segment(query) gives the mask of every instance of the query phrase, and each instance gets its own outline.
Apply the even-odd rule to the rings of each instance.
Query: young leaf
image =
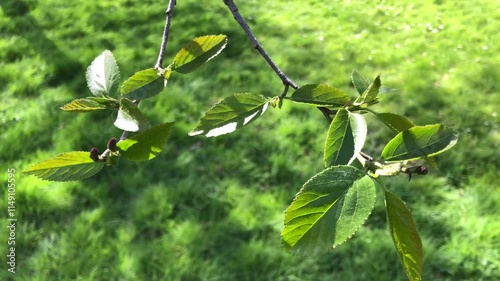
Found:
[[[349,100],[349,98],[346,94],[339,90],[330,86],[322,84],[309,84],[301,87],[295,91],[289,99],[296,102],[302,103],[306,103],[318,106],[342,106],[346,104]]]
[[[266,110],[268,106],[268,100],[258,95],[247,93],[240,93],[226,98],[215,105],[206,112],[197,125],[189,134],[190,136],[203,135],[207,137],[213,137],[233,132],[260,117]]]
[[[131,132],[135,132],[144,130],[150,127],[150,123],[149,122],[142,113],[130,100],[124,98],[120,100],[120,107],[118,112],[117,117],[114,123],[115,126],[120,129]]]
[[[134,75],[124,82],[121,88],[121,92],[122,96],[132,100],[139,100],[147,98],[158,94],[164,90],[165,86],[165,80],[160,76],[158,74],[157,70],[152,68],[144,70],[135,73]]]
[[[353,156],[355,147],[353,134],[349,119],[349,112],[342,107],[337,113],[330,125],[327,135],[324,153],[324,158],[325,166],[327,167],[347,164]]]
[[[170,135],[171,130],[174,123],[170,122],[154,126],[137,134],[130,138],[117,143],[118,150],[120,151],[120,155],[129,160],[136,161],[142,161],[149,160],[153,158],[162,151],[163,148]]]
[[[86,112],[104,109],[106,108],[106,106],[99,103],[90,99],[77,99],[59,108],[62,109],[60,110],[71,112]]]
[[[333,246],[334,248],[349,239],[364,222],[373,209],[375,201],[375,184],[362,170],[349,166],[333,166],[316,175],[306,182],[292,203],[285,212],[285,217],[284,221],[285,227],[281,234],[283,243],[286,249],[298,253],[313,254],[325,251]]]
[[[119,69],[115,59],[112,54],[109,50],[106,50],[98,56],[94,60],[88,68],[86,74],[86,78],[88,87],[92,93],[96,96],[101,96],[110,95],[114,94],[117,90],[119,85]]]
[[[390,129],[396,132],[397,133],[404,131],[411,128],[411,127],[415,126],[410,120],[403,116],[397,114],[391,113],[376,113],[375,115]]]
[[[458,139],[457,133],[453,130],[439,124],[432,124],[434,125],[419,126],[415,126],[399,133],[386,145],[382,152],[382,157],[388,162],[392,161],[413,160],[426,157],[431,157],[439,154],[449,149],[455,145]]]
[[[172,70],[181,73],[189,73],[195,70],[211,59],[219,54],[223,50],[227,43],[227,35],[208,35],[206,36],[198,37],[189,42],[176,54],[172,66]]]
[[[79,151],[75,152],[69,152],[61,154],[51,159],[38,163],[23,171],[25,173],[34,175],[42,179],[52,181],[74,181],[84,179],[94,175],[100,171],[104,167],[105,163],[101,162],[95,162],[89,157],[89,152]]]
[[[379,93],[379,88],[380,90],[381,84],[380,75],[375,78],[375,79],[361,95],[355,100],[354,105],[369,104],[375,101]]]
[[[354,86],[359,94],[360,95],[362,95],[369,86],[371,84],[370,81],[360,74],[358,71],[354,70],[353,71],[351,75],[352,82]]]
[[[349,121],[352,131],[354,139],[354,154],[348,162],[347,165],[349,165],[356,159],[356,155],[361,152],[366,140],[367,132],[367,126],[366,122],[364,118],[361,114],[349,112]]]
[[[415,281],[422,280],[422,273],[423,255],[421,239],[417,231],[415,222],[409,210],[403,201],[396,195],[386,190],[385,193],[385,201],[387,216],[390,232],[400,259],[404,267],[406,273],[410,281]]]

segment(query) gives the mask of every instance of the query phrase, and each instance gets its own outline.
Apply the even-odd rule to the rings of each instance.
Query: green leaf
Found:
[[[169,122],[152,127],[139,133],[128,139],[118,142],[117,146],[120,152],[120,155],[129,160],[136,161],[143,161],[152,159],[161,152],[170,135],[174,122]]]
[[[382,152],[382,157],[388,162],[392,161],[415,160],[421,158],[435,156],[449,149],[455,145],[458,139],[458,135],[455,131],[440,124],[432,124],[434,125],[419,126],[415,126],[399,133],[386,145]]]
[[[88,97],[85,99],[90,100],[91,100],[105,106],[107,108],[118,109],[120,105],[119,101],[113,98],[105,97],[107,98],[97,97]]]
[[[144,130],[150,127],[150,123],[142,113],[133,103],[133,102],[125,98],[120,100],[120,107],[114,124],[116,127],[125,131],[135,132]]]
[[[306,182],[292,203],[285,212],[285,217],[284,221],[285,227],[281,235],[283,243],[286,249],[298,253],[313,254],[325,251],[341,244],[351,237],[364,222],[374,208],[375,198],[375,185],[369,176],[359,169],[349,166],[333,166],[316,175]]]
[[[376,113],[375,115],[390,129],[396,132],[397,133],[404,131],[410,128],[415,126],[410,120],[403,116],[397,114],[391,113]]]
[[[354,139],[353,138],[354,144],[354,154],[346,165],[350,165],[356,158],[356,155],[361,152],[364,146],[366,140],[367,132],[367,126],[366,122],[364,118],[361,114],[349,112],[349,120],[353,135]]]
[[[60,110],[71,112],[86,112],[104,109],[106,108],[106,106],[99,103],[90,99],[77,99],[59,108],[62,109]]]
[[[355,100],[354,105],[369,104],[373,103],[377,98],[381,84],[380,75],[375,78],[375,79],[361,95]]]
[[[349,163],[354,154],[354,139],[352,130],[349,119],[349,112],[342,107],[337,113],[330,125],[327,135],[324,153],[324,161],[326,167],[338,165],[343,165]]]
[[[84,179],[94,175],[100,171],[106,164],[102,162],[94,162],[90,157],[90,152],[78,151],[76,152],[71,152],[63,153],[51,159],[38,163],[23,171],[24,173],[34,175],[42,179],[52,181],[74,181]]]
[[[415,281],[422,280],[422,273],[423,255],[421,239],[417,231],[415,222],[409,210],[403,201],[396,195],[386,190],[385,193],[385,200],[387,216],[391,235],[400,259],[404,267],[406,273],[410,281]]]
[[[134,75],[124,82],[121,88],[121,92],[122,96],[132,100],[139,100],[151,97],[158,94],[163,91],[166,85],[166,80],[162,78],[154,68],[143,70],[135,73]]]
[[[309,84],[301,87],[295,91],[289,99],[296,102],[310,104],[318,106],[342,106],[346,104],[349,100],[349,98],[346,94],[339,90],[330,86],[322,84]]]
[[[119,73],[119,69],[115,59],[112,54],[109,50],[106,50],[98,56],[94,60],[88,68],[86,74],[86,78],[89,90],[96,96],[112,95],[118,90],[120,77]]]
[[[357,91],[361,96],[369,86],[372,83],[357,71],[355,70],[354,69],[351,75],[352,82]]]
[[[213,137],[233,132],[260,117],[266,110],[268,106],[268,100],[258,95],[247,93],[241,93],[226,98],[215,105],[206,112],[197,125],[189,134],[190,136],[203,135],[207,137]]]
[[[227,43],[227,35],[208,35],[204,36],[198,37],[189,42],[178,52],[173,61],[172,70],[181,73],[189,73],[195,70],[217,55],[223,50]]]

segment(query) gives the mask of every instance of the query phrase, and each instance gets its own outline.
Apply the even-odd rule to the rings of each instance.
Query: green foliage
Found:
[[[334,106],[339,107],[345,105],[349,101],[349,97],[341,91],[337,89],[327,85],[321,84],[309,84],[301,87],[294,92],[290,98],[290,100],[297,102],[310,104],[320,106]]]
[[[166,82],[158,73],[155,69],[151,68],[149,69],[143,70],[136,73],[134,75],[124,82],[121,88],[121,95],[129,99],[135,100],[139,100],[148,98],[156,95],[162,92],[166,86]]]
[[[192,136],[203,135],[207,137],[214,137],[233,132],[255,120],[265,112],[268,106],[268,100],[258,95],[247,93],[241,93],[226,98],[218,103],[208,110],[194,129],[188,134]]]
[[[456,131],[439,124],[433,124],[435,125],[418,126],[414,126],[397,134],[384,148],[381,156],[387,161],[391,161],[414,160],[422,158],[435,156],[453,147],[458,142],[458,135]]]
[[[118,142],[117,146],[120,152],[120,155],[129,160],[136,161],[141,161],[150,160],[157,156],[162,150],[169,136],[174,123],[172,122],[154,126],[141,132],[125,140]]]
[[[325,146],[324,158],[325,166],[327,167],[348,164],[354,154],[354,138],[352,129],[350,125],[349,112],[344,109],[340,109],[336,114],[328,130]]]
[[[181,73],[189,73],[197,69],[217,55],[223,50],[227,43],[227,35],[208,35],[204,36],[198,37],[189,42],[178,52],[173,61],[172,70]]]
[[[89,99],[77,99],[67,104],[60,108],[61,110],[66,111],[85,112],[98,110],[107,108],[106,107],[106,106],[96,101]]]
[[[71,152],[63,153],[51,159],[41,162],[30,167],[23,172],[34,175],[45,180],[56,181],[72,181],[84,179],[94,175],[100,171],[104,167],[104,163],[95,162],[89,157],[89,153],[80,151],[76,152]]]
[[[169,82],[168,95],[160,94],[140,105],[153,124],[176,119],[176,127],[166,148],[155,160],[137,164],[120,161],[120,169],[112,167],[82,182],[50,183],[19,174],[18,209],[24,215],[19,226],[18,250],[21,269],[15,276],[20,280],[153,280],[405,280],[387,230],[383,206],[378,202],[369,219],[347,245],[318,256],[300,257],[283,253],[278,240],[283,211],[295,193],[294,186],[321,170],[325,125],[321,115],[298,105],[287,104],[279,111],[271,111],[240,134],[227,135],[222,139],[191,139],[183,137],[196,123],[198,116],[212,104],[231,93],[247,91],[271,97],[282,93],[281,83],[273,77],[264,60],[258,58],[242,32],[236,31],[233,21],[221,5],[204,5],[199,1],[187,0],[176,7],[169,54],[197,35],[227,33],[230,42],[215,63],[205,65],[196,75],[180,76]],[[303,2],[275,1],[270,5],[261,5],[254,1],[242,1],[240,9],[272,58],[298,83],[329,83],[348,93],[350,86],[346,73],[358,68],[370,77],[382,72],[384,82],[400,91],[380,96],[377,111],[399,113],[418,125],[439,122],[459,129],[461,139],[453,149],[437,159],[439,169],[409,182],[407,177],[394,177],[384,183],[411,207],[425,249],[424,280],[499,280],[498,225],[499,192],[498,187],[498,96],[498,36],[494,1],[456,3],[439,1],[418,3],[340,2],[334,7],[324,1],[309,1],[310,9],[301,9]],[[104,144],[109,136],[120,134],[116,128],[107,125],[114,116],[107,110],[71,116],[53,110],[78,97],[85,97],[85,66],[106,47],[120,60],[121,73],[134,73],[154,62],[165,10],[165,2],[89,1],[74,5],[60,5],[59,1],[6,1],[0,10],[0,26],[4,36],[0,38],[1,152],[3,163],[22,168],[64,151],[83,150]],[[364,116],[370,128],[365,150],[376,155],[394,134],[375,123],[369,114]],[[11,276],[2,271],[0,279],[8,281]],[[0,232],[0,240],[6,241],[5,232]]]
[[[409,280],[413,281],[422,280],[422,270],[423,258],[422,243],[413,218],[409,210],[403,201],[394,194],[386,190],[384,191],[387,216],[390,232],[400,259],[408,276]]]
[[[326,251],[331,246],[335,247],[343,243],[352,236],[357,229],[363,224],[373,209],[375,202],[375,186],[373,182],[364,172],[350,166],[335,166],[326,169],[306,182],[292,203],[285,212],[284,229],[282,233],[282,237],[285,248],[297,253],[312,254]]]
[[[120,101],[120,107],[114,124],[116,127],[125,131],[133,132],[142,131],[149,128],[151,126],[148,120],[132,101],[126,98],[122,98]]]

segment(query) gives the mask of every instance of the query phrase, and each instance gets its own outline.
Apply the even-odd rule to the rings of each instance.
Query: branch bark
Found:
[[[176,0],[169,0],[168,9],[167,7],[166,14],[166,20],[163,32],[163,37],[157,61],[155,65],[155,69],[160,70],[162,69],[162,65],[165,54],[166,46],[167,45],[170,28],[171,18],[172,20],[174,6],[176,5]]]

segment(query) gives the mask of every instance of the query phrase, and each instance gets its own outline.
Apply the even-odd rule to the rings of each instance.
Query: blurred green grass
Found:
[[[186,76],[174,75],[164,93],[140,105],[153,124],[176,120],[174,131],[163,153],[153,160],[140,165],[124,161],[83,182],[53,183],[20,174],[25,167],[65,151],[88,150],[94,146],[103,150],[108,139],[121,133],[112,126],[112,116],[106,113],[80,115],[61,112],[58,107],[73,99],[88,96],[84,75],[86,67],[103,49],[110,49],[118,60],[123,81],[136,71],[154,66],[161,38],[167,1],[109,1],[7,0],[0,3],[1,169],[15,168],[17,179],[16,206],[19,221],[16,244],[18,265],[15,280],[332,280],[406,280],[386,227],[382,200],[365,225],[347,244],[318,257],[298,257],[283,252],[279,238],[284,210],[305,181],[322,169],[322,148],[327,126],[320,113],[312,108],[287,103],[282,110],[269,109],[265,117],[236,133],[214,139],[191,138],[187,135],[204,111],[218,100],[235,92],[250,92],[272,97],[282,92],[281,82],[254,50],[221,1],[180,1],[175,8],[166,61],[189,39],[204,34],[227,34],[230,42],[221,55],[196,72]],[[388,179],[386,184],[406,201],[415,217],[424,242],[424,280],[500,280],[500,224],[498,220],[500,197],[498,174],[500,163],[499,104],[499,5],[493,1],[450,2],[440,1],[400,2],[396,5],[378,1],[275,1],[269,3],[253,0],[236,2],[259,40],[278,65],[298,84],[328,83],[354,95],[349,76],[353,68],[372,78],[380,73],[384,84],[400,90],[385,96],[377,109],[403,114],[419,124],[442,122],[461,131],[458,146],[438,158],[439,170],[409,182],[404,177]],[[369,152],[376,156],[391,135],[372,118],[369,122]],[[3,269],[0,278],[7,281],[13,276]],[[7,231],[0,231],[0,242],[7,241]],[[6,256],[7,242],[2,242],[1,255]],[[7,180],[7,172],[0,174],[2,183]],[[6,201],[0,201],[1,209],[6,210]]]

